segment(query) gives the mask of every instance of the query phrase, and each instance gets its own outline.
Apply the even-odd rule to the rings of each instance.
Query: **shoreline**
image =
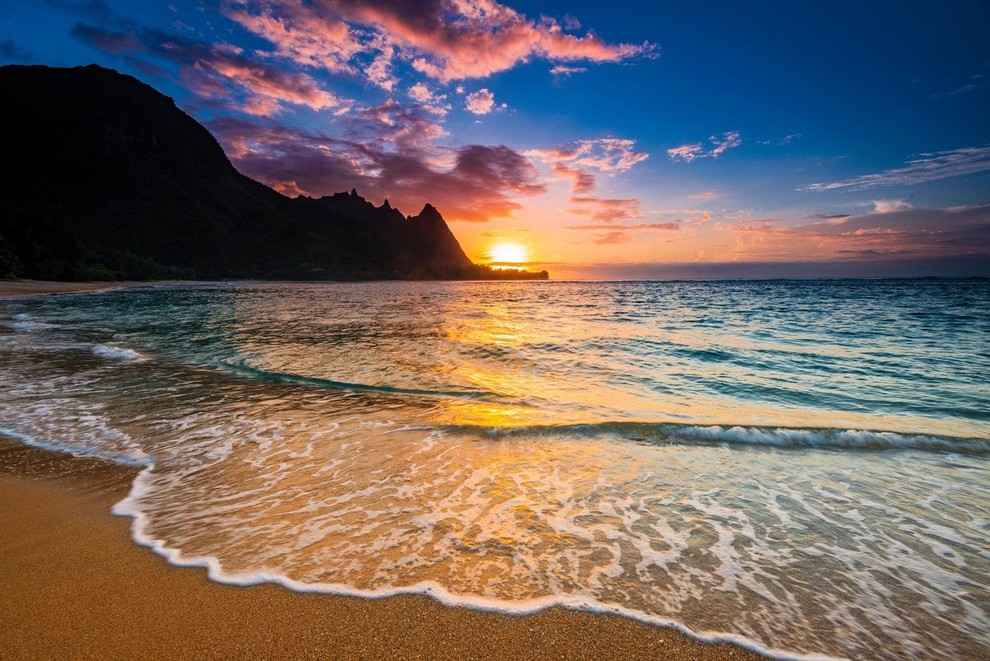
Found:
[[[130,539],[131,518],[113,516],[109,509],[126,495],[139,468],[38,449],[0,436],[0,530],[0,574],[6,577],[0,593],[0,658],[122,658],[316,657],[415,659],[464,658],[567,658],[762,659],[759,655],[734,645],[701,643],[673,629],[650,625],[622,616],[552,607],[530,615],[511,615],[447,606],[425,596],[406,595],[377,599],[297,592],[270,583],[244,587],[211,582],[204,569],[176,567]]]
[[[68,294],[78,294],[98,292],[134,286],[149,285],[178,284],[178,281],[104,281],[70,282],[27,280],[0,280],[0,299],[9,298]]]

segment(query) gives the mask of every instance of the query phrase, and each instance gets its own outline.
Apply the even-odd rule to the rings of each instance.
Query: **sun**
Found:
[[[528,251],[526,247],[517,244],[501,242],[496,244],[489,250],[488,255],[490,261],[498,263],[522,263],[527,261],[528,255]]]

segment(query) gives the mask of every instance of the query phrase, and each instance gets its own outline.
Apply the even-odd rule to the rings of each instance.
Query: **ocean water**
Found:
[[[0,432],[35,445],[145,466],[115,513],[134,517],[133,536],[178,565],[206,565],[215,580],[243,584],[270,580],[300,590],[375,596],[418,591],[451,604],[523,613],[554,604],[623,614],[785,657],[974,658],[990,656],[990,287],[986,281],[825,281],[821,282],[417,283],[212,285],[134,288],[94,294],[0,301]]]

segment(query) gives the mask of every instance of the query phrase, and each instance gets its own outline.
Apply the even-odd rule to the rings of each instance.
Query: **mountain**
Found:
[[[0,66],[0,89],[3,93],[0,128],[9,173],[0,184],[0,275],[62,280],[85,279],[432,279],[547,278],[546,273],[518,274],[475,265],[466,256],[437,209],[428,203],[417,216],[407,217],[386,203],[377,208],[353,191],[320,198],[289,198],[243,175],[234,168],[212,135],[166,96],[134,78],[94,65],[80,67]]]

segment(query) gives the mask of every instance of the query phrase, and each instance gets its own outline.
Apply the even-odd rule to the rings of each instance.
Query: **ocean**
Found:
[[[36,446],[143,466],[128,496],[113,511],[133,518],[132,537],[177,565],[206,566],[213,580],[238,584],[276,582],[296,590],[368,596],[421,592],[449,604],[521,614],[553,605],[621,614],[782,657],[973,658],[990,656],[990,287],[986,280],[720,281],[716,282],[409,282],[147,286],[99,293],[0,300],[0,433]]]

